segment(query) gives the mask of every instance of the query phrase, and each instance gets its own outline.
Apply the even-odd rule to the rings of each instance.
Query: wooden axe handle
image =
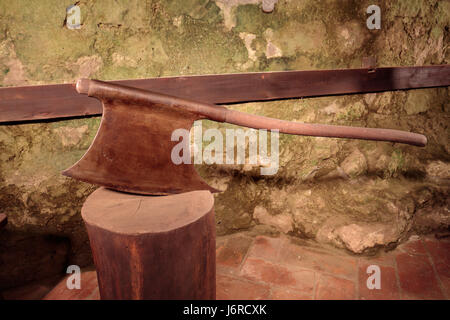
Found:
[[[298,135],[339,138],[360,139],[368,140],[385,141],[407,144],[424,147],[427,143],[427,138],[423,135],[399,130],[328,125],[301,123],[259,116],[228,109],[222,106],[198,102],[126,86],[108,83],[96,80],[80,79],[77,83],[76,88],[79,93],[85,94],[101,99],[112,100],[117,99],[128,102],[132,104],[159,104],[178,107],[211,120],[233,124],[257,129],[278,130],[282,133]]]
[[[257,129],[265,129],[278,130],[282,133],[298,135],[322,137],[343,138],[371,140],[395,142],[424,147],[427,143],[427,138],[421,134],[398,130],[388,129],[371,128],[344,126],[305,123],[282,120],[244,113],[233,110],[227,110],[225,122]]]

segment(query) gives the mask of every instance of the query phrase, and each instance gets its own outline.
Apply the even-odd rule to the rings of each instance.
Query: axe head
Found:
[[[77,91],[99,98],[103,104],[103,114],[100,126],[93,142],[83,157],[69,169],[63,171],[63,175],[68,176],[86,182],[99,185],[113,189],[132,193],[154,195],[162,195],[180,193],[196,190],[207,190],[214,192],[219,192],[207,184],[198,174],[192,164],[175,164],[171,158],[172,149],[180,141],[171,141],[173,131],[177,129],[185,129],[189,131],[194,121],[205,117],[168,105],[146,101],[142,102],[137,99],[126,99],[127,95],[123,95],[119,88],[117,92],[96,91],[95,93],[89,92],[89,81],[83,82],[78,81],[77,86]],[[189,147],[183,150],[189,152]]]

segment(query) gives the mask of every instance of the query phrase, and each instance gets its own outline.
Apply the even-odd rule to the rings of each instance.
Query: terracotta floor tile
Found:
[[[300,291],[309,293],[313,291],[315,275],[313,271],[307,270],[300,270],[296,268],[283,266],[255,258],[248,258],[242,268],[241,272],[242,276],[253,280],[281,286],[293,288]]]
[[[313,299],[313,293],[308,291],[306,292],[284,287],[274,287],[273,289],[272,287],[270,299],[275,300],[309,300]]]
[[[244,258],[253,240],[251,238],[237,235],[229,238],[216,250],[216,257],[217,265],[236,268],[240,265]]]
[[[380,253],[376,256],[365,257],[361,257],[360,260],[362,263],[366,263],[370,265],[379,265],[395,267],[395,253],[393,252],[383,252],[381,253]]]
[[[66,277],[51,291],[44,297],[44,300],[85,300],[98,299],[100,295],[95,293],[98,292],[98,286],[96,272],[94,271],[87,271],[81,273],[81,289],[67,289],[67,281],[68,277]]]
[[[356,292],[355,283],[349,280],[321,274],[319,277],[316,290],[315,299],[320,300],[354,300],[356,297]]]
[[[427,239],[425,239],[424,242],[426,248],[430,254],[430,255],[435,263],[440,263],[448,265],[450,269],[450,242],[439,241]]]
[[[428,238],[412,241],[389,253],[383,253],[375,257],[362,257],[358,258],[315,245],[290,242],[288,238],[275,238],[260,236],[253,239],[245,234],[238,234],[217,239],[217,299],[283,299],[287,300],[320,299],[355,299],[359,290],[359,299],[441,299],[450,298],[450,241],[439,240]],[[82,272],[81,282],[82,290],[68,290],[66,284],[67,277],[63,279],[48,293],[44,299],[99,299],[99,294],[96,273],[88,270]],[[14,299],[12,293],[16,293],[18,299],[36,298],[43,293],[44,283],[42,288],[39,284],[10,291],[11,295],[3,298]],[[367,289],[367,279],[370,275],[366,272],[368,265],[379,265],[381,272],[381,290]]]
[[[225,246],[226,242],[229,239],[224,237],[220,237],[216,239],[216,251],[220,250],[221,248]]]
[[[431,239],[425,239],[424,242],[425,246],[429,253],[434,263],[435,268],[441,282],[444,288],[447,299],[450,299],[450,242],[433,240]]]
[[[216,281],[216,299],[221,300],[231,300],[235,299],[240,300],[240,299],[247,300],[249,299],[254,300],[268,299],[270,292],[269,286],[261,284],[252,283],[248,281],[241,279],[234,278],[226,275],[222,275],[218,274]]]
[[[405,253],[399,253],[396,258],[401,290],[402,290],[402,298],[407,299],[443,299],[444,296],[440,288],[431,264],[427,256],[417,255],[412,255]]]
[[[410,254],[421,255],[427,255],[424,245],[420,239],[416,239],[418,240],[411,240],[404,243],[400,245],[397,249]]]
[[[380,289],[369,289],[367,283],[369,277],[373,275],[373,272],[367,273],[367,268],[374,264],[365,263],[361,263],[359,269],[359,298],[365,300],[396,300],[400,299],[400,293],[397,281],[396,272],[394,267],[389,266],[385,266],[379,265],[380,271]]]
[[[341,255],[327,254],[310,250],[287,241],[282,248],[280,254],[279,262],[298,267],[310,269],[352,279],[357,279],[357,258]]]
[[[264,236],[257,236],[254,241],[254,242],[249,251],[248,257],[261,258],[266,259],[272,261],[277,261],[279,253],[280,248],[284,239],[280,238],[272,238]]]

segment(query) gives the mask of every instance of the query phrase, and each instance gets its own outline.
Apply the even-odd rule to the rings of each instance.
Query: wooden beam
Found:
[[[201,102],[220,104],[319,96],[362,93],[445,86],[450,85],[450,65],[439,65],[435,66],[371,68],[304,71],[294,71],[188,76],[115,81],[111,82],[195,100]],[[72,84],[58,84],[5,88],[0,88],[0,122],[10,122],[62,118],[102,114],[101,103],[95,99],[78,94]]]

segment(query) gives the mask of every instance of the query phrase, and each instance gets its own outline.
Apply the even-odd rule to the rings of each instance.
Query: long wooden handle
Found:
[[[228,109],[222,106],[198,102],[144,90],[95,80],[81,79],[77,83],[76,88],[78,92],[99,98],[108,99],[118,99],[132,103],[151,104],[160,104],[182,108],[190,112],[197,114],[214,121],[223,122],[258,129],[278,130],[282,133],[298,135],[341,138],[358,139],[395,142],[424,147],[427,143],[427,138],[423,135],[399,130],[342,126],[301,123],[259,116]]]
[[[282,133],[297,135],[324,137],[359,139],[395,142],[424,147],[427,143],[427,139],[425,135],[398,130],[388,129],[370,128],[317,124],[313,124],[281,120],[239,112],[234,110],[227,110],[225,122],[242,126],[258,129],[265,129],[278,130]]]

